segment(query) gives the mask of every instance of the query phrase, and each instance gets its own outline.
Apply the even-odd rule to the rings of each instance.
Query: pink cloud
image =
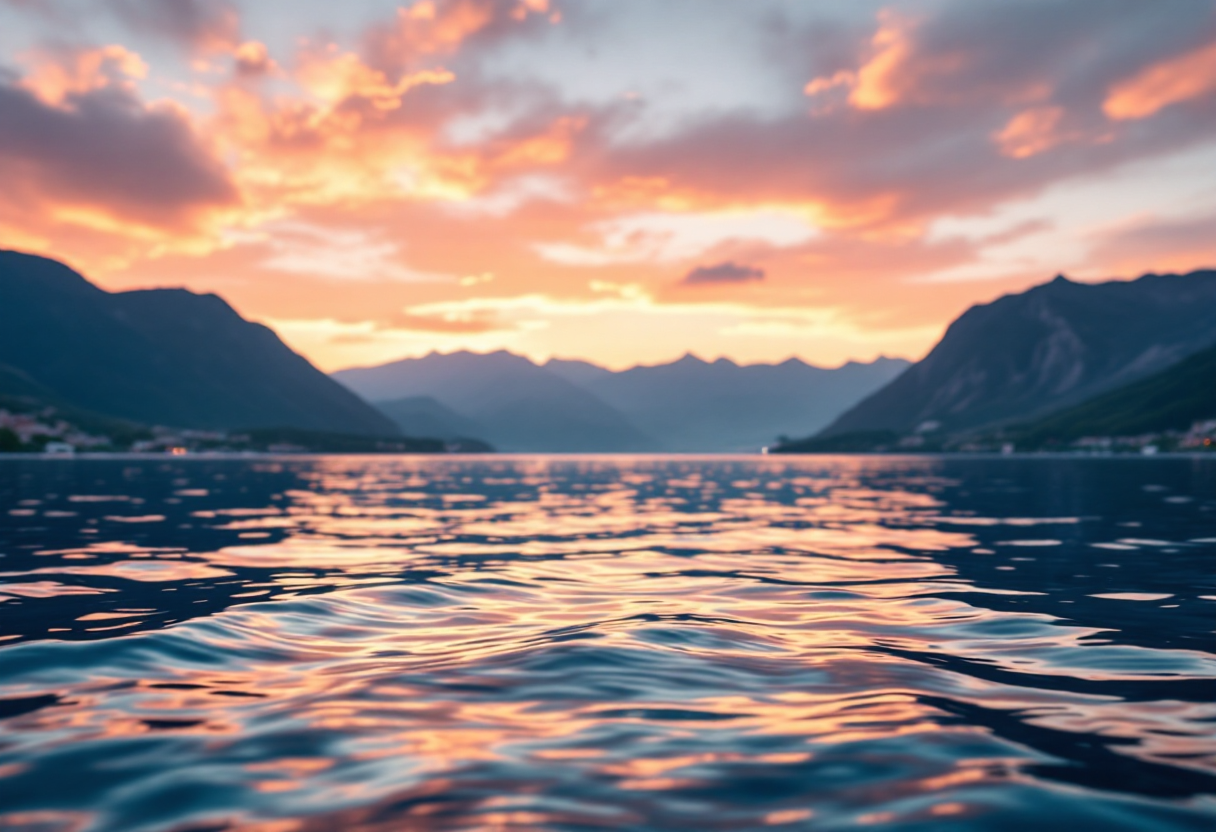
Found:
[[[239,42],[239,14],[236,6],[226,0],[104,0],[107,6],[134,31],[167,38],[202,54],[232,50]]]
[[[1114,85],[1103,104],[1103,109],[1110,118],[1117,120],[1142,119],[1153,115],[1167,106],[1216,93],[1216,41],[1179,56],[1167,59],[1146,68],[1132,77]]]
[[[167,104],[145,105],[128,90],[110,85],[79,91],[66,91],[57,103],[48,102],[18,83],[0,84],[0,166],[6,186],[0,200],[22,203],[30,214],[47,212],[118,232],[122,227],[190,231],[208,209],[236,206],[240,198],[227,170],[213,155],[182,109]]]

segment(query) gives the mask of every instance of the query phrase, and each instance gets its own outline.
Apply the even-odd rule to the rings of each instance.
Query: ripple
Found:
[[[0,461],[0,489],[9,505],[38,505],[40,528],[11,513],[0,520],[0,791],[0,827],[33,830],[133,830],[664,829],[847,828],[876,823],[903,829],[998,828],[1202,829],[1216,821],[1216,654],[1212,631],[1211,525],[1216,467],[1205,461],[591,458],[75,461],[71,467]],[[1163,505],[1158,490],[1189,499]]]

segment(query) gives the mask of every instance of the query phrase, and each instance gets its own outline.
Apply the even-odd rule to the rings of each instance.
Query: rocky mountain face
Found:
[[[112,293],[102,290],[59,261],[8,251],[0,251],[0,393],[31,395],[146,424],[205,429],[296,428],[350,434],[388,436],[400,433],[392,421],[288,348],[270,328],[243,319],[218,296],[173,288]]]
[[[1216,419],[1216,345],[1192,355],[1164,370],[1132,383],[1121,386],[1028,424],[1014,426],[1010,432],[1020,447],[1032,448],[1058,446],[1083,437],[1123,437],[1170,431],[1185,431],[1196,423]]]
[[[1073,282],[1061,276],[1051,282],[968,310],[950,326],[942,339],[923,360],[837,418],[820,435],[824,437],[875,431],[907,432],[926,427],[950,431],[967,430],[1033,418],[1153,374],[1216,342],[1216,271],[1199,271],[1188,274],[1146,275],[1136,280],[1090,284]]]

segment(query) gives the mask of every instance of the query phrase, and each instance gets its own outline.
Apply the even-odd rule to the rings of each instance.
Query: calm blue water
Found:
[[[1216,816],[1216,459],[508,458],[415,458],[0,460],[0,828],[46,832],[547,829],[581,830],[917,829],[1213,830]]]

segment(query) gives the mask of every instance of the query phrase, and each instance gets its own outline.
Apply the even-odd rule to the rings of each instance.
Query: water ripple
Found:
[[[1206,460],[523,458],[0,461],[0,828],[48,832],[562,829],[957,828],[1209,829],[1216,820],[1215,464]]]

